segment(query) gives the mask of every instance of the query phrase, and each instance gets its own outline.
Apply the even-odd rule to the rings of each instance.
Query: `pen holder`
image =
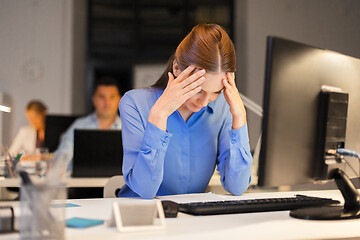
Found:
[[[13,160],[11,160],[7,159],[6,161],[5,159],[5,163],[4,176],[6,178],[13,178],[17,177],[16,169],[16,165],[17,163]]]
[[[21,184],[20,197],[21,213],[19,221],[20,235],[21,239],[64,239],[65,217],[65,210],[66,188],[64,183],[42,183],[38,184]]]
[[[6,178],[13,178],[17,177],[16,170],[16,166],[18,162],[18,161],[13,160],[6,156],[0,156],[0,176],[4,176]]]

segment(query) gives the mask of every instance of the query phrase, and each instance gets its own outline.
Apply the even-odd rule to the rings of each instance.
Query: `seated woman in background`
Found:
[[[177,48],[174,56],[170,58],[167,68],[158,81],[151,87],[144,89],[138,89],[127,92],[121,100],[119,106],[122,128],[124,156],[123,161],[123,174],[126,185],[120,190],[119,197],[133,197],[152,198],[158,195],[165,195],[195,193],[200,193],[205,191],[216,167],[221,176],[221,182],[225,190],[235,195],[241,195],[248,187],[251,181],[251,168],[252,160],[249,143],[245,109],[235,84],[235,75],[236,61],[234,45],[223,28],[215,24],[202,24],[194,27]]]
[[[26,160],[26,155],[34,154],[36,149],[43,147],[44,143],[45,129],[45,119],[47,111],[47,108],[41,101],[35,100],[29,102],[26,108],[26,117],[30,125],[21,127],[10,147],[9,150],[11,154],[15,155],[21,152],[23,152],[25,155],[22,159]]]

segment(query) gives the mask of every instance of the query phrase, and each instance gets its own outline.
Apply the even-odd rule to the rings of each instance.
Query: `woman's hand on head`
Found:
[[[165,89],[163,95],[158,99],[163,98],[160,100],[164,101],[165,108],[168,112],[167,111],[168,116],[170,115],[184,103],[188,99],[193,96],[201,90],[200,85],[204,82],[205,78],[204,79],[205,70],[201,70],[191,74],[195,68],[194,66],[190,66],[180,73],[178,77],[175,78],[173,74],[169,72],[169,80],[166,88]]]
[[[195,66],[189,66],[176,77],[172,73],[168,73],[169,78],[167,86],[165,89],[163,94],[161,95],[152,108],[149,115],[149,121],[161,129],[166,130],[166,124],[168,116],[172,114],[176,110],[188,99],[198,93],[201,89],[200,85],[204,82],[205,79],[204,74],[207,72],[204,70],[197,71],[193,73]]]
[[[233,72],[229,72],[227,73],[226,74],[226,79],[223,79],[223,84],[225,88],[224,91],[224,95],[226,100],[230,107],[230,111],[233,117],[233,129],[238,129],[242,127],[246,122],[246,113],[244,105],[242,101],[238,90],[235,83],[235,75]]]

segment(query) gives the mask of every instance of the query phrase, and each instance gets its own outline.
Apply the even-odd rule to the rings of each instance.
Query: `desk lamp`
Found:
[[[252,180],[251,185],[257,185],[258,171],[258,167],[259,157],[261,145],[261,138],[262,134],[260,131],[260,135],[258,139],[254,150],[253,157],[252,176]],[[240,93],[239,93],[243,102],[245,107],[254,113],[261,118],[263,117],[263,111],[262,107],[247,97]]]

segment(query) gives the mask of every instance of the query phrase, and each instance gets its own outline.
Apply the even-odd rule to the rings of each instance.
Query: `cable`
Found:
[[[360,178],[360,154],[352,150],[347,149],[343,148],[339,148],[335,149],[329,149],[327,152],[327,154],[332,155],[336,158],[340,158],[344,160],[346,164],[347,165],[348,165],[358,178],[359,176]],[[344,157],[345,156],[354,157],[358,159],[359,165],[359,170],[357,173],[355,170],[351,165]]]
[[[360,172],[360,154],[355,151],[343,148],[340,148],[336,149],[336,152],[341,155],[344,156],[348,156],[357,158],[358,160],[359,171],[358,171],[357,175],[359,178]],[[345,160],[347,164],[351,167],[351,170],[352,168],[354,172],[355,171],[347,160]]]
[[[352,150],[347,149],[343,148],[337,148],[336,150],[336,154],[337,153],[343,156],[347,156],[354,157],[360,159],[360,154]]]
[[[348,161],[344,158],[343,158],[346,164],[347,165],[348,165],[355,174],[358,178],[359,177],[359,173],[354,170],[356,169],[353,168],[349,162],[350,161]]]

